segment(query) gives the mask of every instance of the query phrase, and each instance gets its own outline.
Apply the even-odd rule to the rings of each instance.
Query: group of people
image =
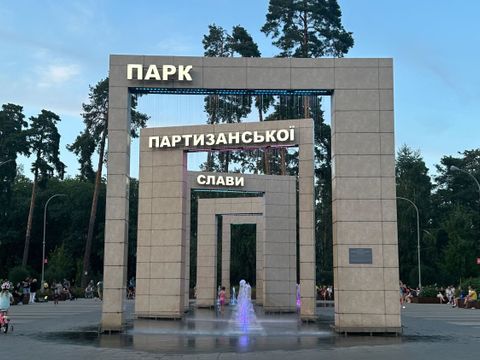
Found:
[[[98,299],[101,300],[103,299],[103,281],[101,280],[97,282],[96,287],[93,280],[90,280],[90,281],[85,289],[84,296],[85,294],[85,298],[95,298],[95,295],[97,295]]]
[[[67,279],[63,279],[63,281],[58,281],[58,283],[55,279],[51,284],[51,289],[53,292],[53,296],[54,304],[58,304],[59,300],[74,300],[75,298],[74,293],[73,295],[71,283]],[[49,284],[45,282],[44,285],[44,290],[47,290],[49,288]]]
[[[441,287],[437,289],[436,297],[439,301],[440,304],[448,304],[453,307],[457,307],[461,305],[465,308],[474,308],[477,302],[478,298],[477,292],[475,290],[472,286],[468,286],[468,292],[463,291],[460,286],[457,290],[452,284],[446,288]],[[413,298],[421,296],[421,289],[417,287],[416,289],[411,288],[400,282],[400,303],[403,309],[405,307],[405,303],[412,303]]]
[[[12,297],[14,303],[33,304],[36,300],[36,294],[39,289],[39,285],[37,279],[28,277],[21,281],[15,285],[7,279],[0,280],[0,284],[6,288],[8,284],[8,290]]]
[[[452,307],[458,307],[460,304],[460,300],[463,300],[463,307],[466,308],[470,308],[474,309],[477,302],[478,298],[477,292],[470,286],[468,287],[468,292],[467,294],[463,293],[464,292],[460,290],[460,296],[458,297],[454,297]]]
[[[401,282],[400,283],[400,303],[403,309],[404,308],[406,303],[411,303],[413,300],[413,298],[420,296],[420,292],[421,292],[420,288],[413,288],[406,285]]]
[[[473,287],[468,285],[468,292],[466,293],[459,287],[457,292],[454,286],[450,284],[446,289],[440,288],[438,292],[437,297],[440,303],[445,303],[450,305],[453,307],[457,307],[461,305],[465,308],[476,308],[473,306],[477,303],[478,297],[477,293]]]
[[[333,300],[333,288],[331,285],[325,286],[326,285],[320,286],[317,285],[316,288],[317,294],[321,301],[322,300],[324,301],[329,300]]]

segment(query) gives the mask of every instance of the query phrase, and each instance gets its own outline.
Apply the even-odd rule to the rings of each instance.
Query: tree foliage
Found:
[[[261,31],[273,38],[273,44],[281,50],[279,57],[295,57],[314,58],[328,56],[343,57],[354,44],[352,33],[345,30],[341,21],[341,10],[336,0],[270,0],[266,21]]]
[[[430,198],[432,187],[431,182],[426,165],[419,151],[414,151],[405,145],[398,150],[396,164],[396,188],[397,196],[409,199],[418,206],[420,217],[420,226],[422,230],[428,228],[430,216]],[[407,201],[400,199],[397,201],[398,233],[398,241],[400,261],[400,278],[405,282],[416,286],[418,281],[417,240],[416,212],[414,207]],[[424,257],[424,263],[428,263],[428,258]]]
[[[29,254],[30,239],[35,208],[37,191],[37,185],[44,186],[48,179],[53,177],[56,173],[61,180],[63,178],[65,170],[65,165],[60,159],[60,135],[57,128],[57,124],[60,120],[59,115],[47,110],[42,110],[40,114],[36,117],[30,117],[30,128],[28,131],[27,140],[30,152],[34,157],[31,170],[34,176],[31,195],[30,206],[28,215],[22,264],[23,266],[27,265]]]
[[[28,125],[24,115],[22,106],[9,103],[2,105],[0,112],[0,165],[0,193],[0,219],[6,212],[10,205],[11,195],[11,186],[16,175],[16,160],[18,155],[28,155],[27,131],[26,130]]]
[[[106,78],[99,81],[94,87],[90,86],[89,98],[89,102],[82,105],[84,111],[82,115],[85,127],[82,133],[76,138],[75,142],[66,147],[71,151],[75,153],[79,158],[80,168],[80,178],[84,180],[95,181],[95,185],[93,193],[84,254],[82,270],[82,287],[86,286],[87,280],[89,276],[91,253],[97,215],[98,200],[100,191],[102,172],[106,154],[105,150],[108,132],[108,110],[109,80]],[[148,115],[136,111],[137,103],[136,97],[132,95],[131,102],[131,111],[130,136],[137,137],[139,128],[145,127]],[[96,172],[93,171],[92,164],[92,155],[96,149],[98,152],[98,163]]]

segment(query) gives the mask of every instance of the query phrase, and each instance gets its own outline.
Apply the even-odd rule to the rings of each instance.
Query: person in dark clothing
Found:
[[[29,303],[32,304],[35,302],[36,293],[38,289],[38,284],[37,279],[34,278],[31,282],[30,285],[30,299]]]

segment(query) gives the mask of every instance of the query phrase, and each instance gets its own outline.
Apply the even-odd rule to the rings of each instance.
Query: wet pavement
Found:
[[[212,310],[194,309],[183,321],[132,319],[133,301],[127,301],[126,306],[129,327],[125,333],[109,335],[97,334],[101,308],[100,300],[81,300],[69,302],[38,304],[12,307],[10,313],[15,330],[7,335],[0,334],[0,346],[8,345],[9,359],[24,359],[30,357],[50,359],[80,359],[91,358],[113,359],[228,358],[283,359],[306,359],[324,356],[333,359],[351,358],[356,359],[423,359],[427,358],[448,359],[460,357],[464,359],[477,359],[480,355],[480,310],[453,309],[445,305],[410,304],[403,312],[404,335],[399,337],[391,336],[342,336],[334,334],[329,327],[333,321],[333,307],[318,307],[319,320],[315,323],[301,323],[296,314],[263,314],[261,308],[255,308],[257,318],[253,327],[241,328],[232,320],[231,310],[227,307],[222,315]]]

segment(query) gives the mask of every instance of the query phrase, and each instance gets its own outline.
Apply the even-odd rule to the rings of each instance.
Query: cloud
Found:
[[[39,73],[38,87],[49,87],[61,85],[75,77],[80,73],[80,69],[79,65],[75,64],[59,65],[61,64],[52,64],[43,69],[37,68],[37,72]]]

